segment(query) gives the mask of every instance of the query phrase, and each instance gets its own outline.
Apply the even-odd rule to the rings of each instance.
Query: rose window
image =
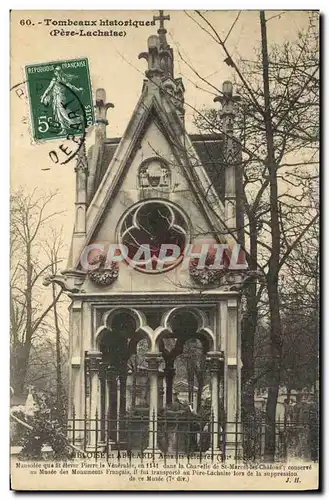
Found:
[[[151,273],[164,272],[176,266],[182,259],[185,247],[188,241],[188,225],[186,217],[180,209],[171,203],[151,200],[143,203],[133,206],[123,220],[119,228],[119,239],[121,244],[125,245],[127,254],[125,259],[131,266],[140,271]]]

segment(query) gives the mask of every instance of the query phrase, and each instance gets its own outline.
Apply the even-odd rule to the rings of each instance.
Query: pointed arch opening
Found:
[[[199,308],[189,307],[176,307],[166,312],[162,317],[161,326],[156,329],[154,339],[154,349],[161,351],[165,364],[165,382],[166,392],[165,397],[167,406],[179,404],[183,401],[187,401],[191,408],[196,412],[200,411],[205,387],[207,383],[206,354],[214,348],[214,335],[209,326],[207,314]]]

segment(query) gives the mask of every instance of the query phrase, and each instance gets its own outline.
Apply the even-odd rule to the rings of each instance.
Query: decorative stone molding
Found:
[[[169,190],[171,186],[171,173],[168,165],[161,161],[157,158],[150,158],[141,165],[139,169],[138,181],[138,185],[139,189],[144,189],[148,188],[152,189]]]
[[[112,381],[115,377],[116,379],[117,373],[117,369],[113,366],[107,365],[106,370],[106,374],[105,374],[107,381]]]
[[[71,366],[74,368],[79,368],[81,363],[81,361],[80,357],[72,357],[71,362]]]
[[[176,109],[179,115],[182,118],[185,112],[184,103],[184,95],[185,89],[181,78],[174,78],[169,77],[163,81],[163,87],[166,94],[172,104]]]
[[[105,381],[107,374],[108,363],[101,361],[99,364],[99,378]]]
[[[238,366],[239,364],[239,362],[237,358],[235,357],[228,357],[227,360],[227,366],[232,367]]]
[[[208,352],[207,355],[206,361],[208,369],[209,369],[210,373],[219,373],[222,369],[224,362],[224,355],[223,351],[216,351],[212,352]]]
[[[195,283],[202,287],[209,287],[220,288],[224,291],[240,291],[249,282],[258,279],[262,276],[260,272],[256,271],[240,270],[233,270],[227,268],[217,269],[213,269],[208,266],[198,269],[197,266],[198,262],[192,262],[189,269],[191,277]]]
[[[48,286],[52,283],[58,284],[63,290],[67,292],[78,293],[84,293],[84,289],[81,288],[85,280],[86,274],[85,272],[76,270],[71,271],[65,271],[54,274],[50,274],[45,277],[43,281],[43,286]]]
[[[118,232],[118,241],[127,247],[128,253],[125,257],[125,261],[134,267],[135,270],[147,273],[159,273],[166,272],[179,264],[183,257],[184,250],[188,241],[189,237],[188,233],[189,223],[187,216],[180,207],[169,201],[157,199],[151,199],[140,202],[129,209],[119,225]],[[163,246],[161,245],[169,243],[177,245],[180,249],[179,255],[173,260],[160,259]],[[145,248],[145,252],[147,256],[143,261],[138,258],[134,260],[136,253],[136,245]],[[158,220],[156,225],[151,221]],[[161,175],[161,170],[157,173]]]
[[[77,154],[76,159],[76,165],[74,169],[76,173],[78,172],[82,172],[88,174],[88,162],[86,152],[85,143],[83,142],[80,147]]]
[[[147,78],[151,78],[155,76],[160,76],[164,73],[161,67],[161,60],[164,55],[164,51],[160,49],[160,38],[156,35],[151,35],[148,39],[148,52],[143,52],[139,54],[138,59],[145,59],[148,64],[148,68],[145,74]]]
[[[262,277],[262,275],[259,271],[249,270],[241,270],[237,271],[233,270],[227,270],[220,283],[220,287],[225,291],[241,291],[249,282],[253,281]]]
[[[168,367],[166,366],[163,373],[164,373],[165,376],[169,376],[174,377],[176,373],[176,369],[171,367]]]
[[[146,353],[145,356],[146,360],[145,360],[147,364],[149,372],[158,372],[159,367],[163,359],[160,352],[156,353]]]
[[[99,267],[96,269],[88,272],[88,276],[92,282],[97,285],[104,286],[108,286],[112,284],[118,277],[119,271],[117,263],[112,262],[109,268],[105,268],[106,259],[106,255],[101,254],[95,258],[90,264],[98,264],[99,262]]]
[[[86,353],[86,357],[85,359],[87,371],[90,373],[98,373],[99,371],[102,359],[102,353],[99,351],[89,351]]]
[[[226,161],[226,165],[231,165],[236,162],[236,156],[239,148],[238,148],[236,140],[235,141],[233,137],[234,121],[235,112],[234,107],[235,107],[235,103],[240,101],[241,97],[237,95],[233,95],[233,84],[229,81],[223,82],[222,95],[214,97],[214,102],[220,102],[222,105],[222,109],[220,113],[222,119],[224,139],[224,149]]]
[[[203,287],[214,286],[219,286],[219,284],[224,275],[225,275],[226,271],[225,269],[211,269],[210,266],[205,266],[201,268],[198,268],[198,261],[192,261],[189,269],[191,277],[195,283]]]
[[[107,126],[108,124],[107,116],[107,112],[109,108],[114,108],[114,104],[110,103],[111,102],[106,103],[106,93],[104,89],[101,88],[96,90],[96,94],[95,117],[95,123],[97,124],[101,124]]]

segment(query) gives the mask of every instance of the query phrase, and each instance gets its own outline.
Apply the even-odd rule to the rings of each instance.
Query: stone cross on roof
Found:
[[[153,20],[156,21],[160,21],[160,26],[158,32],[161,30],[162,34],[163,32],[167,33],[166,32],[164,25],[164,21],[168,20],[169,22],[170,18],[170,15],[164,15],[163,12],[165,11],[161,10],[159,12],[159,16],[153,16]]]

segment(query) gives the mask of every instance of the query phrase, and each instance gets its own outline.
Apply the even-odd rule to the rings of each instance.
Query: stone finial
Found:
[[[100,88],[96,90],[95,119],[95,121],[96,125],[101,124],[108,125],[108,121],[106,116],[107,114],[107,110],[110,108],[114,108],[114,104],[106,102],[106,93],[105,89],[101,88]]]
[[[235,154],[235,143],[232,139],[233,134],[234,118],[235,114],[234,109],[234,104],[240,101],[241,97],[237,95],[233,95],[233,85],[231,81],[224,81],[222,87],[222,95],[214,97],[214,102],[221,102],[222,108],[220,114],[222,120],[222,124],[223,132],[225,136],[225,148],[227,157],[231,162]]]
[[[161,40],[161,36],[164,38],[167,32],[167,31],[164,26],[164,21],[168,20],[169,22],[170,18],[170,15],[164,15],[163,10],[159,10],[159,16],[153,16],[153,20],[154,22],[159,21],[159,26],[158,33],[160,37],[160,41]]]
[[[151,35],[148,39],[148,52],[143,52],[139,54],[138,58],[147,60],[148,64],[148,68],[145,73],[148,78],[152,78],[154,76],[160,76],[163,74],[163,70],[161,69],[160,50],[160,38],[156,35]]]
[[[148,68],[145,74],[148,78],[152,78],[156,76],[163,77],[169,76],[173,79],[173,49],[167,44],[166,35],[167,31],[164,27],[164,20],[170,20],[170,16],[163,15],[163,11],[160,11],[160,16],[154,16],[154,21],[160,21],[160,26],[157,32],[159,35],[151,35],[148,39],[148,52],[143,52],[138,55],[139,59],[145,58],[148,63]]]
[[[233,95],[233,85],[231,81],[224,81],[222,87],[222,95],[214,97],[214,102],[220,102],[222,105],[222,110],[221,115],[229,116],[229,115],[233,116],[234,112],[233,106],[235,102],[239,102],[241,99],[241,97],[237,95]]]
[[[173,52],[167,42],[166,35],[167,31],[164,25],[164,21],[170,21],[170,15],[164,15],[163,10],[159,10],[159,16],[154,16],[153,18],[154,22],[159,21],[159,29],[157,30],[160,46],[160,62],[161,68],[165,74],[169,74],[173,78]]]
[[[233,93],[233,85],[231,81],[224,81],[222,87],[222,91],[224,96],[231,97],[232,97]]]

